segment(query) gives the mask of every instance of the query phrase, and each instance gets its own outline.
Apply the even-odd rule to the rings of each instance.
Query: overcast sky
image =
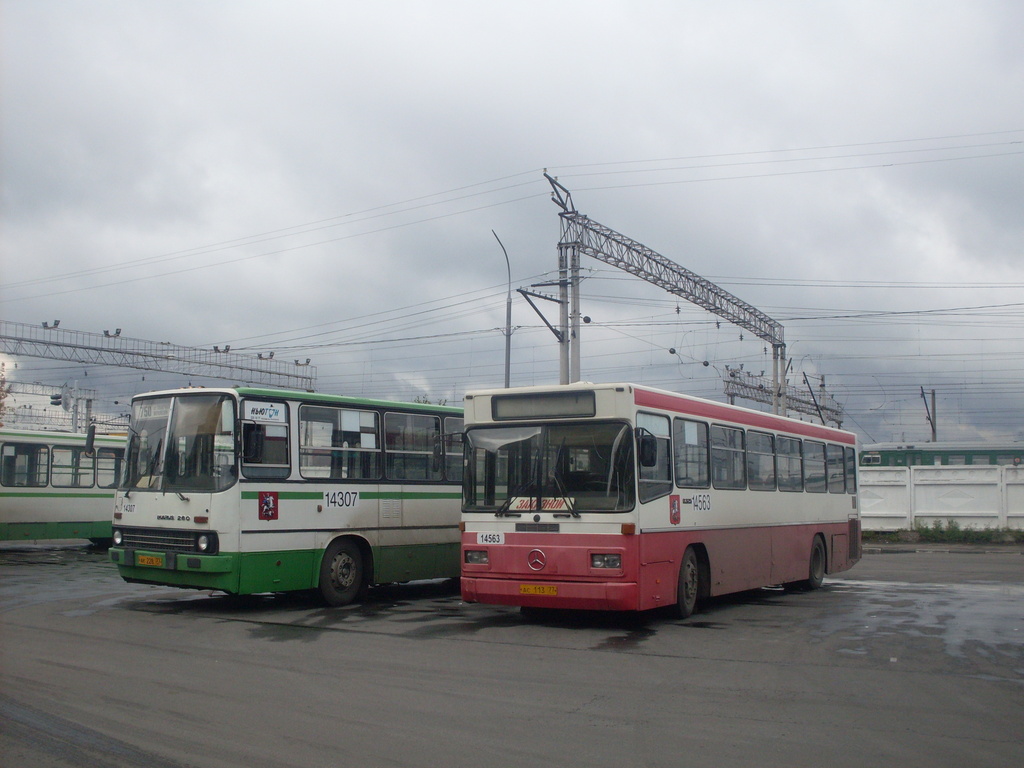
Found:
[[[939,439],[1024,440],[1024,47],[1024,4],[1017,0],[834,2],[308,2],[0,0],[2,245],[1,320],[95,332],[119,327],[127,337],[313,361],[321,392],[458,402],[466,389],[503,384],[506,264],[493,229],[509,253],[513,290],[555,278],[560,222],[543,169],[568,187],[578,210],[716,283],[784,324],[792,387],[822,376],[863,441],[924,440],[931,435],[920,390],[937,390]],[[582,286],[582,378],[595,381],[633,381],[720,399],[725,367],[771,373],[764,341],[625,273],[588,258]],[[23,358],[7,359],[11,379],[96,388],[102,410],[117,410],[133,394],[187,379]],[[512,385],[558,383],[558,345],[537,314],[515,293],[512,342]],[[538,302],[554,322],[558,307]]]

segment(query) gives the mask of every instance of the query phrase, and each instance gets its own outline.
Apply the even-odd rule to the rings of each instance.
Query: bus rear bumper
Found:
[[[633,611],[639,610],[639,592],[637,583],[581,582],[564,582],[560,581],[534,582],[512,579],[479,578],[463,575],[461,581],[462,599],[467,602],[542,608]]]

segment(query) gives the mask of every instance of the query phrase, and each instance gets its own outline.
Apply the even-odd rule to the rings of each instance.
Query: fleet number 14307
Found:
[[[338,491],[334,492],[324,492],[324,502],[327,507],[339,507],[344,508],[357,506],[359,496],[358,492],[352,491]]]

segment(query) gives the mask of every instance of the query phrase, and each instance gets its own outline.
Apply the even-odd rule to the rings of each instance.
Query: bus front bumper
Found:
[[[637,583],[579,582],[565,582],[557,581],[535,582],[513,579],[499,579],[472,577],[463,573],[461,580],[462,599],[467,602],[543,608],[565,608],[570,609],[635,611],[639,609],[639,592]]]
[[[165,578],[167,572],[208,573],[227,573],[233,571],[235,558],[231,555],[207,555],[138,549],[120,548],[109,548],[109,557],[118,567],[123,577],[129,570],[132,576],[144,579],[146,574],[150,574],[150,579],[159,580]]]

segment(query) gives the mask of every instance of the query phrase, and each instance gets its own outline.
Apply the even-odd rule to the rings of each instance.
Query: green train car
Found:
[[[1024,458],[1024,443],[993,444],[989,443],[926,442],[917,444],[901,443],[882,443],[862,445],[859,464],[863,467],[892,467],[932,465],[988,466],[999,465],[1020,466]]]

